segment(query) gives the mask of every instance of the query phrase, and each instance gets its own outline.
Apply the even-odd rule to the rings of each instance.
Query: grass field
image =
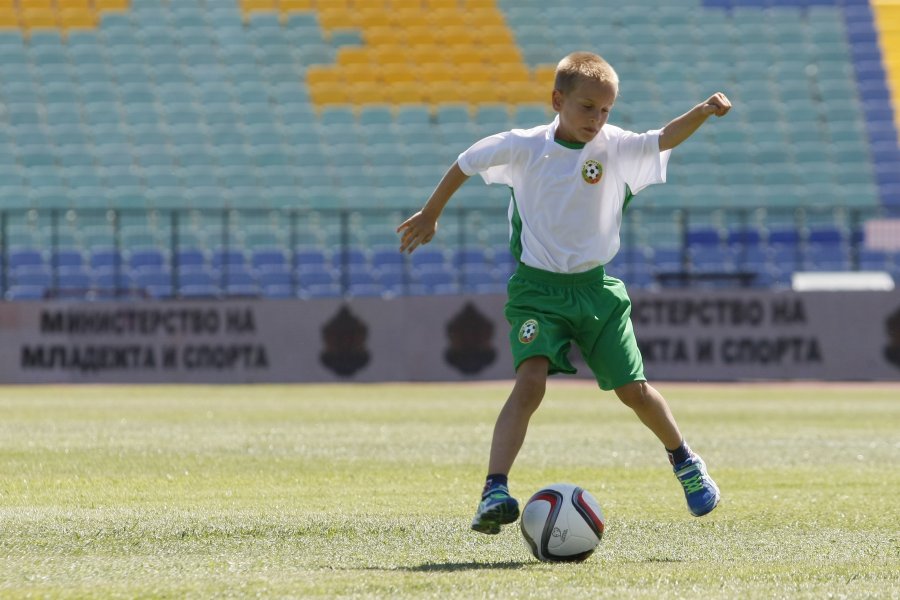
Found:
[[[483,479],[493,421],[508,391],[508,383],[471,384],[182,387],[3,387],[0,394],[0,597],[195,598],[223,597],[378,598],[899,598],[900,590],[900,385],[757,385],[697,386],[660,384],[692,446],[703,454],[724,495],[720,507],[707,518],[691,518],[661,448],[628,409],[590,384],[553,380],[511,477],[512,492],[523,500],[543,484],[568,480],[588,488],[603,504],[608,530],[597,552],[583,564],[542,564],[529,557],[514,526],[491,538],[468,530]]]

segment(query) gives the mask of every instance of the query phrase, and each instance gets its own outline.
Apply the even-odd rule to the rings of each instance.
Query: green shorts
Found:
[[[552,273],[520,264],[508,283],[508,297],[504,314],[511,326],[510,339],[515,368],[528,358],[542,356],[549,358],[549,374],[577,372],[567,357],[571,342],[575,342],[602,389],[610,390],[635,381],[645,381],[642,358],[634,334],[630,318],[631,304],[623,283],[618,279],[606,276],[602,266],[583,273],[569,274]]]

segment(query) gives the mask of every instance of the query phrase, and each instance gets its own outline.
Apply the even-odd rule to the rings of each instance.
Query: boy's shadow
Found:
[[[421,565],[409,567],[404,567],[402,570],[413,572],[452,572],[474,570],[510,570],[519,569],[530,563],[522,561],[504,561],[502,562],[475,562],[453,563],[426,563]]]

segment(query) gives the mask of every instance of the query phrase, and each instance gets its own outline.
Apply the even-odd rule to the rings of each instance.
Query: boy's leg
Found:
[[[680,446],[683,439],[679,429],[663,396],[645,381],[635,381],[619,387],[615,389],[615,393],[623,403],[633,410],[642,422],[654,433],[667,449],[674,449]]]
[[[524,360],[517,370],[514,388],[498,416],[493,433],[489,464],[489,473],[497,473],[508,474],[523,443],[531,416],[539,406],[544,396],[548,374],[549,362],[546,357],[538,356]]]
[[[530,418],[540,404],[545,391],[549,365],[547,357],[537,356],[523,361],[517,370],[515,385],[496,421],[492,441],[489,463],[489,476],[479,505],[472,523],[472,529],[483,533],[494,534],[499,533],[501,525],[515,522],[519,514],[518,502],[509,495],[506,478],[523,443]]]
[[[668,451],[676,476],[683,487],[689,510],[696,516],[702,516],[712,511],[718,504],[720,497],[719,489],[707,472],[705,464],[685,443],[664,397],[654,388],[644,381],[637,381],[616,388],[615,392],[622,402],[634,410],[639,418],[660,440]]]

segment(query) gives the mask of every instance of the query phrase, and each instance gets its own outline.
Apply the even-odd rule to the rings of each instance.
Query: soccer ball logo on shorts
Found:
[[[594,160],[587,160],[582,167],[582,175],[584,180],[588,183],[593,185],[599,182],[603,174],[603,168],[601,164]]]
[[[527,344],[533,341],[536,337],[538,333],[538,325],[537,321],[533,319],[530,319],[524,322],[519,331],[518,337],[519,343]]]

